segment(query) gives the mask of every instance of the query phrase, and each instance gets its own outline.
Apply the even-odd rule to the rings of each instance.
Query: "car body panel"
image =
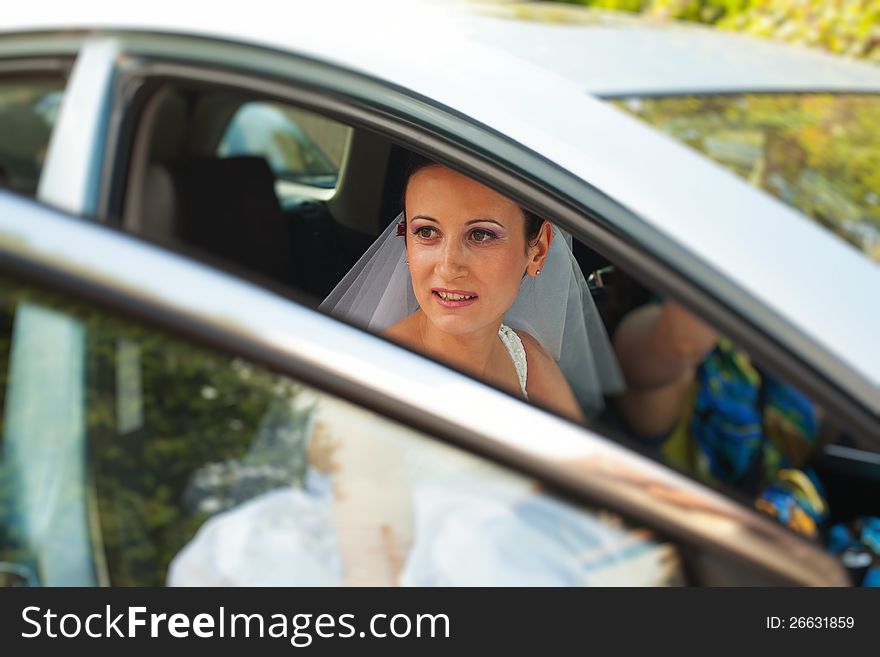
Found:
[[[50,205],[83,216],[95,216],[101,185],[104,149],[110,112],[112,82],[119,53],[119,45],[116,40],[90,40],[84,44],[75,64],[59,110],[59,119],[51,135],[45,164],[36,196]]]
[[[462,15],[462,29],[474,38],[504,49],[514,55],[550,69],[579,84],[585,91],[598,96],[700,94],[748,92],[797,92],[802,90],[844,92],[880,92],[880,69],[871,63],[844,59],[813,48],[796,47],[738,33],[727,32],[683,21],[649,21],[623,14],[614,15],[586,10],[584,24],[542,23],[538,20],[502,20]],[[496,11],[502,18],[506,12],[502,7]]]

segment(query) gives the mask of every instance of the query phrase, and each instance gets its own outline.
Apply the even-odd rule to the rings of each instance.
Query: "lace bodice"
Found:
[[[525,350],[521,340],[514,330],[501,323],[498,334],[511,357],[515,366],[521,389],[524,397],[528,399],[526,387],[528,370]]]

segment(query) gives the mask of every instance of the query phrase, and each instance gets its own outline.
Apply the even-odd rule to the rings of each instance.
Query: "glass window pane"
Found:
[[[271,102],[251,102],[243,105],[232,118],[218,148],[218,155],[223,157],[258,155],[266,159],[275,174],[280,180],[325,188],[334,188],[350,131],[348,127],[307,111]]]
[[[796,208],[825,228],[854,245],[875,261],[880,262],[880,99],[875,95],[815,94],[743,94],[621,99],[614,101],[616,105],[699,151],[784,202]]]
[[[606,512],[584,509],[543,492],[537,482],[247,361],[214,352],[64,298],[0,280],[0,376],[6,384],[0,444],[0,580],[8,583],[148,585],[312,585],[316,584],[497,585],[671,584],[683,581],[676,549]]]
[[[23,195],[35,196],[43,162],[62,98],[65,81],[57,78],[18,78],[9,80],[0,80],[0,187],[5,187]]]

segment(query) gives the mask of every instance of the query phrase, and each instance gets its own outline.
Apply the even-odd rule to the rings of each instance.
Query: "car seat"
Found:
[[[208,157],[183,159],[172,164],[168,170],[173,189],[174,206],[173,235],[179,241],[241,265],[250,270],[284,283],[289,281],[291,270],[291,230],[274,190],[274,176],[267,162],[261,157],[243,156],[227,158]]]

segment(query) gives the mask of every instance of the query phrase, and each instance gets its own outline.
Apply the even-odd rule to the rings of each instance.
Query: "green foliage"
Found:
[[[725,16],[742,12],[749,6],[749,0],[655,0],[646,3],[645,9],[652,14],[668,18],[707,23],[715,23]]]
[[[86,448],[90,479],[68,494],[86,498],[91,520],[92,550],[114,585],[163,585],[169,563],[208,517],[279,485],[300,485],[306,469],[305,439],[312,408],[300,402],[301,385],[254,365],[206,351],[151,329],[114,318],[96,309],[69,303],[64,299],[0,280],[0,383],[7,382],[13,319],[18,305],[25,300],[58,310],[82,325],[86,336],[85,411]],[[21,530],[15,475],[4,461],[0,437],[0,559],[35,566],[39,546],[28,546]]]
[[[880,3],[875,0],[560,0],[569,4],[578,4],[596,8],[636,12],[658,17],[699,22],[713,25],[721,29],[743,32],[754,36],[772,38],[792,43],[821,48],[844,55],[880,61]]]
[[[638,12],[643,10],[646,6],[650,4],[650,0],[558,0],[561,2],[569,4],[577,4],[586,5],[601,9]]]
[[[799,94],[761,94],[755,95],[689,96],[616,101],[617,105],[717,161],[747,180],[794,207],[860,249],[874,260],[880,262],[880,185],[880,100],[871,95]]]
[[[719,28],[744,32],[756,36],[775,38],[793,43],[823,48],[836,53],[873,60],[880,61],[880,4],[873,0],[839,0],[828,2],[807,2],[803,0],[771,0],[767,2],[750,2],[746,10],[740,13],[730,13],[722,17],[717,24]]]

